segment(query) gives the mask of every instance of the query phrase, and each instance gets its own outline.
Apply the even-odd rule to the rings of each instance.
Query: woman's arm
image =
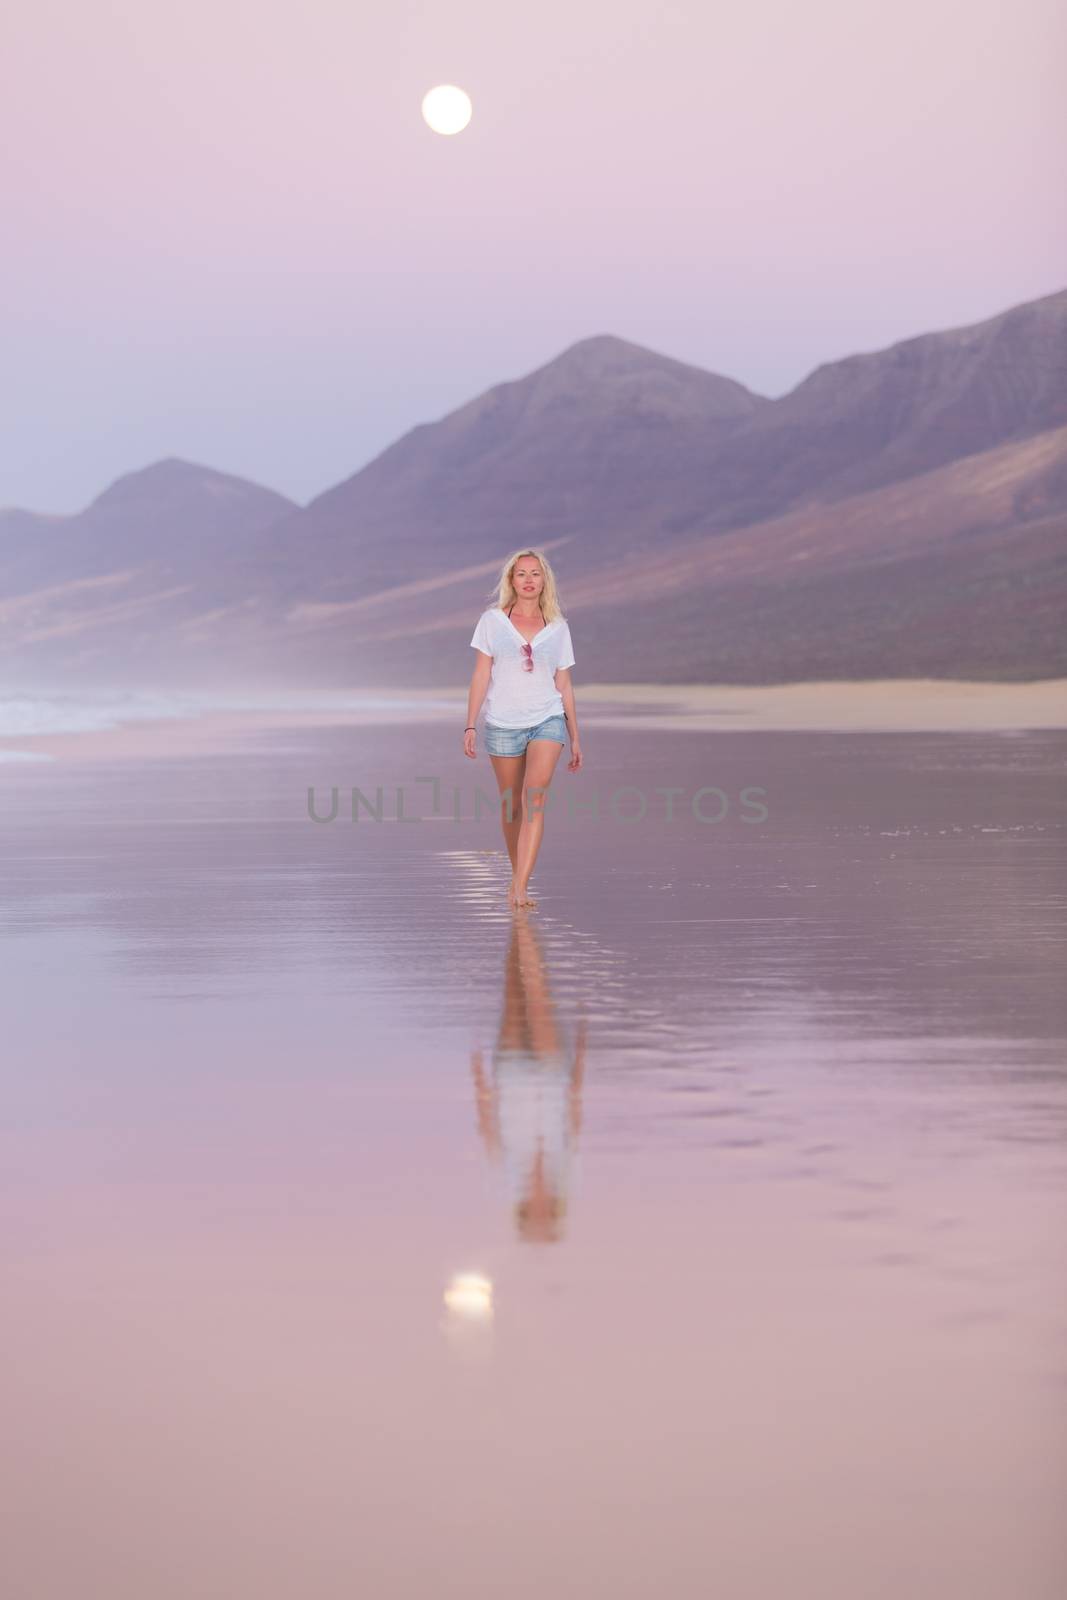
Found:
[[[490,1087],[484,1071],[481,1050],[475,1050],[471,1056],[472,1073],[475,1085],[477,1124],[488,1154],[496,1158],[501,1152],[497,1097],[494,1089]]]
[[[463,734],[464,750],[470,758],[475,758],[475,725],[489,686],[492,668],[492,657],[478,650],[469,690],[467,716],[467,727]]]
[[[559,668],[554,675],[554,683],[562,698],[571,742],[571,759],[568,765],[570,771],[577,771],[581,767],[582,761],[579,738],[577,717],[573,687],[571,683],[569,668]]]
[[[572,743],[576,741],[578,736],[578,729],[573,687],[571,683],[569,668],[556,670],[554,677],[554,682],[557,690],[561,695]]]

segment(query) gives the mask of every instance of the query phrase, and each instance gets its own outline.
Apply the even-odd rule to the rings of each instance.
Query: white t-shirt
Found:
[[[523,667],[525,639],[503,609],[493,607],[481,613],[470,645],[493,658],[490,683],[485,702],[485,721],[495,726],[514,729],[535,726],[551,716],[564,713],[563,699],[554,682],[555,671],[575,665],[568,623],[563,617],[551,622],[532,638],[533,671]]]
[[[497,1119],[503,1158],[514,1204],[527,1198],[538,1162],[542,1159],[545,1183],[555,1198],[566,1199],[572,1154],[571,1101],[572,1080],[569,1065],[561,1050],[539,1055],[524,1049],[501,1050],[495,1053],[494,1076],[497,1098]]]

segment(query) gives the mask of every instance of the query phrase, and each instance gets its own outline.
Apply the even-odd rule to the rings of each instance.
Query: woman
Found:
[[[571,755],[567,770],[578,772],[582,762],[570,668],[575,664],[569,628],[560,608],[554,576],[547,560],[535,551],[523,550],[509,557],[502,570],[494,604],[481,615],[470,643],[479,652],[470,687],[463,751],[469,758],[476,758],[476,721],[484,699],[486,744],[502,798],[502,826],[513,871],[507,902],[512,909],[536,905],[529,893],[529,881],[542,839],[544,799],[569,728]],[[521,807],[515,808],[515,795],[522,794]]]

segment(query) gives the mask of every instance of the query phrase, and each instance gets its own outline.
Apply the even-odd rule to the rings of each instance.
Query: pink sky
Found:
[[[493,383],[521,375],[587,334],[613,332],[779,395],[823,360],[980,319],[1067,283],[1067,221],[1062,203],[1064,21],[1059,0],[1026,0],[1009,16],[1000,0],[818,0],[729,7],[706,0],[542,0],[535,9],[485,0],[305,0],[109,0],[26,0],[7,21],[0,70],[4,360],[0,504],[73,511],[122,473],[172,454],[245,475],[303,501],[351,473],[411,425],[436,417]],[[418,112],[423,93],[437,82],[458,82],[475,102],[469,130],[452,140],[430,134]]]

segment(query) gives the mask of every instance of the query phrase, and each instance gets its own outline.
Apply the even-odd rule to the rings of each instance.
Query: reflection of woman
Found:
[[[507,900],[512,908],[535,905],[529,894],[529,881],[544,833],[544,799],[569,729],[571,756],[567,769],[577,773],[582,763],[570,669],[575,662],[568,623],[561,613],[554,576],[547,560],[531,550],[512,555],[504,565],[493,605],[481,614],[470,644],[479,652],[470,687],[463,751],[469,758],[476,758],[476,721],[484,699],[486,744],[502,798],[502,826],[513,872]]]
[[[558,1035],[542,952],[532,927],[523,918],[514,922],[506,969],[504,1007],[493,1057],[492,1081],[487,1080],[480,1050],[472,1056],[479,1130],[491,1158],[504,1160],[519,1234],[526,1241],[551,1242],[561,1236],[573,1148],[580,1128],[585,1046],[585,1018],[579,1021],[573,1060],[569,1060]]]

